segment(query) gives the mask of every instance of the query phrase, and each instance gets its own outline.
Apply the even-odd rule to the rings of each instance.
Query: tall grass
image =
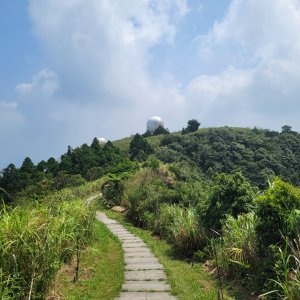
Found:
[[[173,205],[163,204],[160,208],[160,212],[157,218],[156,231],[162,236],[172,243],[175,251],[177,255],[191,257],[198,249],[203,249],[206,243],[206,238],[203,226],[199,223],[199,218],[195,208],[183,208],[177,205]]]
[[[40,204],[26,207],[19,206],[10,211],[2,210],[0,217],[0,299],[42,299],[55,277],[56,273],[63,263],[70,261],[71,257],[81,249],[87,241],[92,231],[93,212],[90,207],[86,207],[81,200],[59,202],[59,205],[50,205]]]
[[[276,260],[274,267],[274,271],[276,275],[274,279],[269,279],[267,286],[269,287],[269,291],[261,296],[261,298],[266,299],[274,299],[272,298],[289,300],[300,299],[300,236],[299,233],[294,240],[290,241],[286,238],[286,246],[284,247],[274,246],[272,247],[275,252],[274,256]]]
[[[216,266],[221,269],[221,273],[227,277],[237,279],[246,280],[248,287],[255,286],[254,278],[259,269],[260,261],[258,250],[258,238],[255,229],[257,223],[257,219],[254,213],[250,211],[250,213],[240,215],[236,218],[229,215],[223,224],[221,233],[216,239],[212,238],[210,242],[211,246],[210,248],[213,252],[211,256],[214,258]]]

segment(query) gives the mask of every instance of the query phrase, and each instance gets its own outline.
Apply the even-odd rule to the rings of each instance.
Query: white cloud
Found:
[[[60,86],[54,98],[60,101],[53,101],[57,104],[52,110],[53,116],[59,110],[66,120],[66,125],[75,130],[74,126],[84,126],[83,122],[90,123],[91,118],[87,115],[95,115],[95,107],[99,116],[103,116],[104,111],[111,119],[124,118],[122,132],[117,133],[108,121],[107,125],[101,122],[101,126],[108,128],[107,136],[115,137],[141,128],[131,128],[125,120],[129,114],[139,125],[141,119],[146,120],[150,114],[159,114],[168,116],[177,115],[177,111],[183,111],[182,107],[184,103],[180,91],[180,87],[171,80],[164,78],[152,78],[149,74],[148,68],[152,60],[150,50],[161,43],[170,44],[174,43],[174,39],[179,22],[188,12],[186,0],[134,0],[130,1],[116,0],[92,1],[72,0],[67,1],[53,0],[40,1],[36,0],[29,0],[29,9],[34,28],[34,33],[42,45],[47,55],[50,68],[58,74]],[[76,122],[69,114],[68,109],[74,109],[80,113],[86,112],[85,117]],[[26,94],[27,90],[32,90],[35,79],[32,83],[19,85],[17,89]],[[120,109],[127,112],[123,114],[119,113]],[[172,125],[178,121],[174,120]]]
[[[174,78],[177,74],[170,74],[162,67],[164,74],[155,75],[150,71],[152,66],[160,64],[159,58],[160,48],[166,51],[162,65],[177,64],[177,58],[173,51],[177,42],[190,35],[183,31],[190,22],[185,22],[185,26],[179,27],[182,20],[191,16],[186,0],[64,0],[29,0],[29,11],[33,25],[33,31],[44,53],[46,69],[39,71],[30,81],[19,84],[16,88],[19,106],[13,110],[14,104],[0,103],[0,112],[5,107],[5,114],[22,112],[27,121],[25,145],[43,144],[37,157],[42,158],[61,153],[68,143],[74,146],[90,140],[93,136],[104,136],[110,139],[119,138],[145,129],[145,122],[150,115],[160,115],[171,130],[183,128],[189,118],[197,118],[204,126],[217,125],[258,126],[278,129],[285,123],[292,125],[296,130],[300,130],[299,107],[300,41],[298,37],[300,30],[300,0],[233,0],[223,18],[216,22],[206,35],[200,36],[185,46],[189,51],[179,53],[182,60],[186,60],[193,71],[181,70],[192,75],[192,80],[184,79],[185,85]],[[177,33],[182,34],[181,38],[176,38]]]
[[[18,103],[14,101],[0,101],[0,110],[4,110],[8,109],[13,110],[11,109],[16,109],[18,105]]]
[[[63,91],[66,96],[72,95],[74,99],[81,97],[101,99],[107,103],[108,97],[111,103],[118,101],[134,104],[139,103],[142,94],[146,102],[154,97],[156,87],[148,76],[147,69],[150,61],[149,50],[160,42],[172,42],[176,31],[176,23],[187,11],[185,0],[178,0],[174,1],[168,0],[143,0],[123,1],[119,0],[109,1],[70,1],[50,0],[44,1],[30,0],[30,11],[34,24],[34,32],[45,48],[54,69],[61,76]]]
[[[223,123],[232,124],[236,120],[240,121],[240,125],[252,126],[256,125],[264,127],[278,128],[285,123],[290,123],[300,131],[300,122],[294,111],[299,109],[299,103],[298,99],[300,92],[299,82],[300,66],[300,42],[299,38],[300,24],[300,0],[283,0],[279,1],[267,0],[233,0],[226,14],[222,20],[215,23],[207,35],[198,37],[200,59],[202,63],[217,66],[215,74],[211,75],[201,75],[194,79],[188,87],[188,91],[193,99],[198,96],[198,101],[194,100],[194,104],[198,104],[199,109],[203,104],[207,111],[204,117],[212,125],[214,117],[217,124]]]
[[[0,134],[2,135],[6,134],[4,135],[10,134],[17,131],[21,128],[21,125],[23,125],[24,119],[23,115],[17,110],[18,104],[17,102],[13,101],[0,101]]]
[[[33,97],[34,95],[38,95],[40,97],[44,97],[49,98],[53,96],[56,91],[57,91],[59,86],[58,81],[58,77],[56,73],[52,71],[45,69],[43,69],[38,73],[33,76],[32,81],[31,83],[22,83],[18,84],[15,88],[16,92],[23,97],[28,97],[26,96]]]

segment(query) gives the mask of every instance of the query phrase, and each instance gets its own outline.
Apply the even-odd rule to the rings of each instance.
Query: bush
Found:
[[[160,200],[161,190],[164,189],[164,185],[159,175],[156,170],[147,168],[143,168],[135,174],[135,176],[126,184],[125,201],[128,210],[127,214],[129,217],[136,225],[141,226],[145,224],[144,215],[147,212],[153,213],[153,212],[157,213],[160,205]]]
[[[270,295],[276,297],[276,299],[300,299],[300,241],[299,236],[292,243],[286,240],[286,244],[284,247],[272,246],[274,253],[275,251],[274,258],[275,258],[274,271],[276,275],[275,279],[269,279],[267,283],[267,288],[268,292],[263,295],[264,296]]]
[[[221,265],[228,275],[235,277],[247,277],[248,278],[256,272],[259,264],[258,247],[258,241],[256,232],[257,216],[252,212],[240,215],[236,218],[228,216],[222,227],[222,255],[220,261]]]
[[[128,208],[127,215],[137,226],[145,226],[150,215],[146,212],[158,214],[160,205],[163,203],[172,203],[176,202],[177,196],[176,192],[173,188],[173,179],[170,172],[163,166],[161,166],[157,169],[153,168],[144,168],[140,170],[131,178],[130,178],[126,184],[123,204]]]
[[[39,299],[43,299],[50,285],[52,284],[56,274],[63,262],[68,262],[74,254],[79,252],[86,243],[91,234],[94,216],[92,210],[84,205],[82,201],[65,202],[61,203],[58,207],[49,207],[44,204],[36,207],[17,207],[12,212],[2,211],[0,218],[0,287],[4,285],[4,290],[1,299]],[[7,298],[3,298],[3,294],[7,296]]]
[[[173,221],[171,224],[170,230],[172,242],[176,253],[181,256],[192,257],[195,252],[200,249],[203,249],[206,244],[206,238],[203,226],[199,223],[199,219],[196,210],[193,208],[182,209],[184,208],[179,208],[174,211]]]
[[[124,191],[124,177],[121,175],[109,174],[108,178],[107,179],[103,184],[101,190],[105,201],[104,202],[106,203],[104,203],[106,207],[110,208],[116,205],[120,205],[121,201]]]
[[[280,245],[284,245],[286,236],[291,239],[295,238],[296,232],[296,227],[298,227],[299,215],[296,211],[300,209],[300,189],[294,187],[288,183],[284,182],[278,178],[276,178],[265,193],[257,198],[256,202],[257,206],[257,213],[258,219],[257,232],[260,238],[261,251],[266,252],[269,246],[278,244]]]
[[[132,160],[145,161],[148,155],[153,153],[154,151],[152,147],[144,137],[137,133],[133,138],[131,142],[130,143],[129,151],[130,157]]]
[[[240,213],[246,213],[250,211],[254,208],[253,203],[253,199],[255,195],[255,189],[251,186],[249,182],[241,173],[237,172],[237,173],[226,175],[228,174],[220,174],[215,177],[215,185],[212,194],[210,198],[210,203],[204,216],[204,220],[207,227],[210,229],[220,230],[221,226],[222,220],[226,219],[227,215],[230,215],[236,218]]]

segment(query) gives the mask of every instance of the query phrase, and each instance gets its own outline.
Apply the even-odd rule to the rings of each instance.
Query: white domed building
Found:
[[[104,145],[108,142],[107,141],[105,138],[101,137],[102,138],[98,138],[98,141],[100,145]]]
[[[150,118],[149,119],[147,122],[147,131],[149,131],[152,135],[156,129],[160,126],[164,127],[164,124],[162,118],[161,118],[157,116],[154,116]]]

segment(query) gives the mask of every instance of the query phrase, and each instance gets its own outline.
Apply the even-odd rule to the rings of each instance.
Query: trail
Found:
[[[122,290],[119,297],[114,300],[175,300],[178,299],[169,293],[170,287],[166,280],[166,276],[164,272],[163,267],[147,246],[142,240],[131,233],[115,220],[109,219],[103,212],[97,212],[96,217],[99,221],[103,222],[112,232],[115,235],[121,240],[124,252],[125,266],[125,281],[122,287]]]

